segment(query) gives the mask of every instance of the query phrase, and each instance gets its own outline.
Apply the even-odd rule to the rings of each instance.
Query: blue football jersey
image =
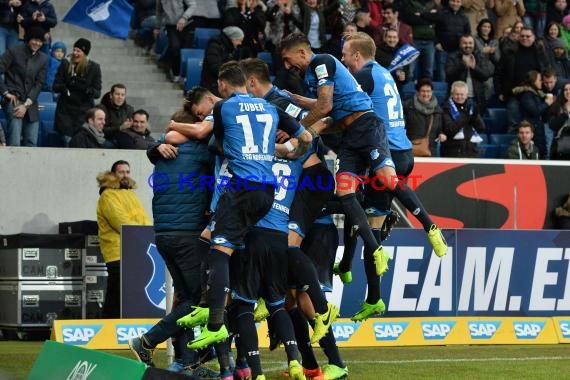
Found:
[[[231,173],[240,178],[246,178],[250,181],[260,183],[275,183],[272,168],[275,145],[275,136],[279,118],[276,108],[261,98],[254,98],[247,94],[235,93],[226,99],[217,103],[214,107],[213,113],[214,117],[214,133],[217,140],[222,142],[224,156],[229,160],[228,169]]]
[[[383,122],[386,130],[390,150],[400,151],[412,149],[412,145],[406,135],[404,115],[402,102],[395,82],[389,71],[373,60],[370,60],[354,75],[361,87],[372,99],[374,111]]]
[[[298,183],[302,170],[302,163],[298,160],[290,160],[274,158],[272,169],[276,178],[277,184],[273,204],[270,210],[255,226],[281,231],[288,234],[289,210],[294,200],[295,192],[299,185]]]
[[[351,114],[360,111],[372,110],[372,102],[368,94],[363,91],[355,79],[345,66],[337,59],[331,55],[327,54],[317,54],[312,57],[305,74],[306,97],[317,98],[317,88],[323,86],[334,86],[333,99],[333,108],[330,115],[336,122]]]
[[[210,204],[210,212],[215,213],[217,205],[222,194],[229,181],[232,176],[229,172],[227,167],[228,165],[228,160],[224,157],[220,155],[215,155],[214,173],[215,183],[213,187],[213,193],[212,198]]]

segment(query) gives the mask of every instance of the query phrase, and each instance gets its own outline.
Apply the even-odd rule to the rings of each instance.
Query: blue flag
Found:
[[[417,49],[412,46],[408,44],[404,44],[397,50],[394,58],[387,69],[390,72],[394,71],[399,68],[406,66],[414,61],[418,58],[420,53]]]
[[[116,38],[127,39],[130,25],[131,15],[133,11],[133,7],[125,0],[77,0],[65,16],[62,21]]]

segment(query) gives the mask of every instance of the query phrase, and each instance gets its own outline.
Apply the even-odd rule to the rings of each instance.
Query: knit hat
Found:
[[[25,40],[28,41],[32,39],[37,39],[42,41],[43,42],[44,40],[45,32],[42,27],[35,26],[26,30],[25,36]]]
[[[235,26],[227,26],[229,27],[225,27],[222,31],[229,39],[234,40],[239,40],[244,38],[244,33],[239,27]]]
[[[63,50],[64,54],[64,56],[67,52],[66,46],[64,42],[60,41],[57,41],[53,43],[51,49],[52,52],[59,49]]]
[[[80,38],[75,42],[74,47],[75,48],[77,48],[81,50],[86,54],[84,55],[88,55],[91,49],[91,42],[88,40],[84,38]]]
[[[551,40],[550,45],[552,49],[559,48],[567,49],[563,41],[559,38],[554,38],[556,39]]]
[[[567,16],[563,17],[562,22],[563,25],[568,25],[566,24],[570,23],[570,15],[565,15]]]

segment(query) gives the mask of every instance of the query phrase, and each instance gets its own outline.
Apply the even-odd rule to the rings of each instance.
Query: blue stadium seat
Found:
[[[500,158],[499,153],[500,155],[500,146],[495,144],[484,144],[482,143],[478,145],[479,155],[480,158]]]
[[[405,83],[402,88],[402,90],[400,94],[402,98],[402,100],[406,100],[414,96],[415,92],[416,92],[415,87],[415,83],[412,81]]]
[[[262,60],[268,65],[270,72],[272,72],[273,67],[272,58],[272,54],[269,52],[259,52],[256,57]]]
[[[486,114],[484,115],[484,119],[486,127],[486,133],[491,134],[503,134],[507,132],[507,114],[506,109],[502,108],[487,108]]]
[[[55,119],[56,103],[54,102],[50,102],[48,103],[40,103],[39,105],[40,117],[40,121],[54,121]]]
[[[185,77],[186,73],[187,61],[188,58],[198,58],[203,59],[205,54],[205,49],[184,48],[180,50],[180,73],[182,77]]]
[[[41,91],[43,92],[40,92],[37,99],[38,103],[50,103],[54,102],[54,96],[52,92],[45,91]]]
[[[502,145],[502,144],[509,145],[513,140],[517,138],[517,136],[512,134],[489,134],[489,141],[491,144]]]
[[[449,87],[448,83],[444,81],[442,82],[434,81],[433,83],[432,81],[433,87],[433,91],[444,92],[448,93],[447,92]]]
[[[38,146],[43,147],[60,147],[64,146],[62,137],[59,133],[54,130],[54,120],[44,120],[40,122],[40,127],[38,141]]]
[[[488,135],[484,133],[482,133],[478,135],[482,138],[483,141],[479,144],[485,144],[489,143]]]
[[[216,28],[196,28],[194,32],[194,39],[193,44],[194,48],[205,49],[210,38],[217,36],[221,34],[221,30]]]
[[[188,91],[193,87],[200,84],[201,79],[201,75],[203,60],[200,58],[187,58],[186,76],[186,80],[185,82],[184,91]]]
[[[433,97],[434,95],[437,99],[439,105],[443,105],[445,101],[446,101],[448,97],[447,94],[447,90],[443,91],[441,90],[437,90],[437,92],[434,88],[433,93]]]

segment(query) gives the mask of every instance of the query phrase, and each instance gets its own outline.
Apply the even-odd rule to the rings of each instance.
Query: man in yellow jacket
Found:
[[[130,167],[127,161],[119,160],[112,165],[111,171],[99,174],[97,178],[100,196],[97,207],[98,232],[101,251],[107,266],[108,274],[107,289],[103,311],[103,318],[120,318],[120,237],[121,225],[151,225],[150,220],[136,194],[133,190],[136,186],[135,182],[130,176]]]

